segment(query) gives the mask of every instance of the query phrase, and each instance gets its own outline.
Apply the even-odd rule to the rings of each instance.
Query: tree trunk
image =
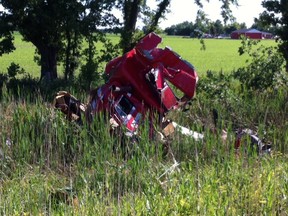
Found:
[[[148,33],[155,31],[159,22],[159,20],[162,16],[163,18],[165,13],[166,12],[171,0],[163,0],[158,4],[158,8],[154,16],[153,16],[151,25],[149,26]]]
[[[53,47],[47,47],[40,51],[41,57],[41,80],[44,79],[49,81],[53,80],[57,78],[57,52],[55,48]]]
[[[285,68],[287,73],[288,71],[288,42],[286,42],[283,49],[282,50],[283,55],[285,60]]]
[[[282,54],[285,60],[285,69],[287,73],[288,71],[288,42],[286,37],[285,40],[286,38],[286,42],[282,37],[283,41],[279,46],[279,50]]]
[[[65,80],[67,80],[69,75],[71,74],[70,68],[71,58],[70,59],[71,55],[71,39],[70,32],[67,31],[66,33],[67,41],[66,53],[65,62],[65,73],[64,71]]]
[[[137,22],[137,18],[139,14],[141,2],[141,0],[134,0],[132,1],[125,1],[124,10],[123,8],[124,22],[124,26],[123,30],[121,34],[121,41],[120,43],[122,47],[123,51],[123,53],[125,53],[131,49],[134,45],[132,40],[133,34],[135,31],[136,24]]]

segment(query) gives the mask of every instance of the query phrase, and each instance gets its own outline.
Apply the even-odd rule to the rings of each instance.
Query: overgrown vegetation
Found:
[[[280,86],[287,86],[287,72],[285,72],[284,67],[285,60],[282,54],[277,51],[277,47],[273,46],[268,47],[261,45],[254,49],[252,47],[260,42],[258,41],[249,40],[244,38],[242,41],[242,45],[239,49],[239,55],[243,55],[246,51],[251,58],[250,62],[247,60],[248,66],[237,69],[234,73],[234,77],[240,81],[243,89],[244,88],[255,91],[256,90],[264,90],[268,88],[272,89],[276,89]]]
[[[128,159],[124,159],[120,148],[114,148],[120,144],[118,139],[110,137],[105,121],[94,121],[91,127],[79,127],[64,120],[62,114],[54,110],[50,102],[42,99],[42,97],[29,94],[17,100],[4,90],[1,106],[1,170],[0,175],[1,193],[0,211],[2,215],[41,214],[111,215],[172,214],[278,214],[287,213],[287,150],[286,145],[288,140],[287,109],[287,89],[284,88],[276,94],[270,95],[264,94],[248,95],[243,94],[235,99],[226,94],[226,98],[218,96],[217,90],[213,98],[200,91],[186,113],[174,113],[176,121],[193,129],[205,133],[205,142],[199,142],[176,134],[171,143],[171,149],[177,162],[170,156],[163,156],[161,144],[143,136],[138,144],[133,146],[133,155]],[[253,156],[247,157],[243,155],[237,159],[234,153],[234,128],[237,126],[249,127],[258,130],[260,137],[273,144],[273,152],[271,156],[260,158]],[[210,127],[213,120],[211,112],[213,108],[218,109],[221,123],[218,129],[225,128],[231,136],[226,143],[222,143],[220,137],[211,132]],[[79,96],[85,98],[85,94]]]
[[[0,215],[7,215],[64,215],[174,215],[245,215],[287,215],[288,177],[287,153],[288,131],[288,103],[287,74],[282,73],[281,56],[275,54],[272,48],[260,48],[248,54],[253,56],[247,66],[232,73],[225,73],[210,71],[200,78],[196,96],[185,112],[175,111],[170,114],[178,123],[205,134],[205,140],[200,142],[176,133],[170,141],[171,153],[165,156],[161,142],[148,140],[148,128],[144,122],[142,135],[137,144],[127,146],[134,153],[125,158],[120,138],[110,136],[109,129],[104,117],[94,121],[89,127],[85,123],[81,127],[65,120],[62,115],[52,105],[53,96],[59,90],[67,90],[86,103],[87,93],[76,80],[69,82],[58,81],[51,84],[41,85],[36,79],[25,75],[19,65],[12,63],[8,73],[1,75],[2,85],[0,110],[2,114],[0,124]],[[262,140],[273,145],[273,154],[260,157],[254,154],[247,155],[244,149],[237,156],[234,151],[235,129],[247,127],[257,131]],[[268,76],[262,82],[249,82],[253,78],[260,81],[266,74],[263,68],[272,73],[273,77]],[[226,142],[221,141],[221,129],[227,130],[228,138]],[[213,110],[218,110],[219,117],[216,125],[213,118]],[[247,79],[239,77],[240,70],[246,75]],[[280,82],[273,82],[278,76],[282,77]],[[243,51],[248,41],[244,41]],[[271,54],[273,61],[267,58]]]
[[[183,45],[173,38],[177,46],[165,42],[184,58],[193,63],[196,58],[200,59],[195,66],[203,75],[208,69],[201,66],[209,64],[207,75],[200,77],[197,95],[185,112],[175,111],[170,114],[180,124],[203,133],[205,138],[202,142],[176,134],[169,142],[169,154],[164,154],[162,143],[148,138],[148,123],[144,121],[139,142],[131,144],[128,140],[110,136],[106,118],[95,119],[91,125],[84,123],[80,126],[67,121],[51,104],[57,90],[67,90],[85,103],[87,99],[87,89],[103,81],[102,72],[103,64],[119,54],[114,43],[106,40],[99,27],[117,27],[120,23],[111,11],[115,7],[123,11],[124,22],[120,28],[122,51],[129,50],[133,44],[144,33],[136,30],[136,23],[139,16],[144,14],[145,31],[155,30],[160,19],[167,11],[170,0],[160,0],[157,9],[153,11],[146,7],[146,1],[137,0],[133,1],[88,1],[84,0],[58,1],[31,1],[1,0],[1,5],[5,8],[0,14],[0,56],[5,55],[15,49],[14,38],[16,29],[25,40],[33,43],[33,56],[36,47],[36,59],[41,66],[41,70],[25,70],[16,57],[0,72],[0,138],[0,215],[286,215],[288,207],[287,200],[288,193],[287,180],[288,105],[287,73],[283,69],[283,55],[287,63],[286,2],[276,4],[272,1],[265,1],[267,23],[274,24],[282,42],[279,47],[282,56],[272,47],[259,47],[252,49],[252,41],[244,40],[240,51],[251,57],[247,65],[232,64],[241,57],[218,55],[223,46],[211,49],[216,53],[206,56],[194,52],[197,48],[190,44],[186,46],[189,50],[181,53]],[[236,128],[250,128],[258,132],[260,138],[273,146],[272,154],[258,156],[255,152],[242,149],[236,155],[234,151],[235,133]],[[216,35],[223,31],[220,22],[210,23],[200,9],[193,30],[198,26],[199,33],[209,31]],[[221,8],[224,21],[232,17],[229,4],[238,4],[235,0],[219,0],[224,4]],[[58,62],[63,68],[63,78],[58,77]],[[228,133],[226,143],[221,139],[222,129]],[[95,47],[100,40],[104,44],[103,49]],[[189,23],[180,30],[185,31],[191,27]],[[215,66],[209,63],[212,58],[217,60]],[[218,113],[217,122],[213,116],[215,109]],[[35,78],[31,73],[37,73],[42,79]],[[272,12],[280,12],[279,20]],[[240,27],[233,25],[224,31]],[[83,39],[87,40],[87,45],[81,46]],[[201,7],[201,0],[194,2]],[[21,51],[21,58],[28,56]],[[210,45],[205,43],[208,51]]]

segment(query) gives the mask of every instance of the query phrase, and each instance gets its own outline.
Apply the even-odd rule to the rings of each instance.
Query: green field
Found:
[[[94,120],[91,125],[77,125],[67,121],[59,110],[55,110],[52,101],[39,89],[30,89],[29,81],[25,89],[15,85],[15,80],[11,78],[10,86],[2,86],[0,94],[0,215],[24,216],[29,215],[104,215],[149,215],[153,216],[180,215],[288,215],[288,106],[287,102],[288,94],[287,86],[262,90],[253,92],[239,89],[233,85],[228,90],[221,80],[209,83],[211,88],[218,90],[216,95],[200,90],[185,112],[174,110],[168,115],[179,124],[204,134],[204,140],[198,141],[177,132],[168,141],[170,154],[164,154],[162,142],[156,139],[149,139],[148,123],[144,121],[139,130],[141,134],[137,143],[132,143],[117,136],[111,137],[110,128],[104,117]],[[205,40],[207,51],[200,51],[200,42],[195,39],[164,36],[162,46],[169,46],[194,65],[202,75],[207,70],[224,71],[228,73],[245,64],[245,57],[239,57],[237,51],[240,41],[228,40]],[[29,43],[25,43],[16,35],[17,49],[14,53],[0,58],[0,71],[5,71],[7,66],[13,61],[35,75],[39,68],[33,61],[34,49]],[[239,128],[250,128],[256,131],[263,142],[272,144],[273,150],[271,154],[258,155],[253,149],[245,148],[245,142],[249,143],[249,139],[244,137],[240,150],[235,152],[235,131]],[[70,88],[74,95],[87,101],[87,91]],[[213,109],[219,110],[219,119],[217,127],[213,122]],[[226,142],[221,137],[223,128],[228,132]],[[57,89],[53,85],[49,90],[55,95]],[[272,41],[263,41],[266,45],[275,43]],[[115,42],[118,37],[112,37]]]
[[[205,39],[206,50],[201,50],[202,46],[199,39],[185,38],[181,37],[163,36],[162,42],[159,47],[168,46],[178,53],[184,59],[190,62],[196,69],[200,75],[204,75],[207,70],[215,71],[217,72],[222,71],[226,73],[245,65],[245,61],[249,58],[247,55],[239,56],[238,49],[241,44],[240,40]],[[15,33],[15,42],[16,50],[12,53],[3,55],[0,59],[0,71],[5,72],[10,63],[14,62],[18,64],[34,76],[38,77],[40,74],[40,68],[34,61],[35,47],[30,43],[25,42],[21,39],[21,35]],[[266,46],[275,45],[275,42],[271,40],[264,40],[260,42]],[[110,39],[116,44],[119,40],[119,36],[110,36]],[[60,75],[63,69],[59,66]]]
[[[14,44],[16,49],[14,52],[7,54],[2,55],[0,58],[0,72],[7,72],[7,67],[12,63],[10,62],[14,62],[22,67],[28,72],[34,75],[36,75],[40,76],[40,68],[34,61],[35,46],[30,43],[22,41],[22,37],[19,33],[15,33],[14,38],[15,36],[15,39]]]

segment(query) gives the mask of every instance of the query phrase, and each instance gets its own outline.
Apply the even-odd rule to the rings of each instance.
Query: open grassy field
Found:
[[[15,41],[14,42],[16,50],[13,52],[8,54],[4,54],[4,55],[0,57],[0,72],[7,72],[7,67],[12,63],[10,62],[14,62],[22,67],[28,72],[35,76],[37,75],[40,76],[40,68],[34,61],[35,47],[33,44],[26,42],[22,40],[22,36],[18,33],[16,32],[14,36],[15,37]]]
[[[159,47],[163,47],[167,46],[171,48],[192,64],[196,69],[200,75],[205,75],[207,70],[229,72],[245,65],[245,61],[248,59],[248,55],[239,56],[238,49],[241,44],[240,40],[205,39],[206,50],[202,50],[199,39],[185,38],[181,37],[163,36],[162,42]],[[5,72],[10,63],[14,62],[18,64],[31,74],[37,78],[40,74],[40,68],[34,61],[35,48],[32,44],[23,41],[20,34],[16,33],[15,36],[15,42],[16,50],[12,53],[3,55],[0,59],[0,72]],[[268,46],[276,44],[273,40],[263,40],[261,43]],[[113,43],[117,43],[119,40],[119,36],[115,36],[111,35],[110,38]],[[59,74],[63,69],[59,66]]]
[[[91,125],[84,124],[80,126],[67,121],[59,110],[55,110],[52,104],[38,89],[32,93],[18,88],[19,97],[15,97],[4,84],[0,92],[0,215],[104,215],[190,215],[288,215],[288,92],[287,88],[271,89],[259,92],[230,92],[222,98],[215,96],[209,97],[200,90],[185,112],[171,111],[171,118],[182,125],[204,134],[204,140],[198,141],[176,132],[169,142],[170,150],[168,155],[164,155],[162,143],[158,140],[148,139],[149,130],[145,122],[141,126],[141,135],[137,143],[129,146],[130,152],[129,157],[125,157],[119,136],[111,137],[109,126],[103,117],[93,121]],[[238,57],[237,51],[240,41],[224,40],[205,40],[207,51],[201,51],[199,40],[176,37],[164,37],[162,46],[169,46],[193,64],[202,73],[209,69],[217,71],[222,70],[228,72],[245,64],[245,57]],[[235,128],[247,127],[257,131],[263,142],[272,144],[273,152],[269,155],[259,155],[254,151],[248,151],[244,146],[240,148],[238,153],[234,152],[235,136]],[[12,61],[20,64],[27,71],[36,71],[40,69],[33,62],[34,47],[24,42],[16,35],[18,50],[14,53],[0,58],[0,72]],[[213,120],[212,109],[217,109],[219,113],[219,126],[212,130]],[[71,89],[80,98],[87,98],[87,92]],[[227,139],[225,143],[221,138],[222,129],[227,130]],[[273,41],[262,41],[268,44]],[[243,141],[249,142],[248,138]]]

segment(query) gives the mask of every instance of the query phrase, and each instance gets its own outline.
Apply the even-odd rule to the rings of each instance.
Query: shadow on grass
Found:
[[[27,101],[32,102],[37,98],[41,98],[45,101],[51,102],[54,98],[56,93],[61,90],[71,91],[72,92],[76,91],[80,94],[86,93],[82,86],[78,84],[77,80],[66,80],[62,78],[59,78],[50,82],[40,81],[39,78],[34,78],[30,76],[25,76],[21,78],[17,78],[13,77],[12,78],[5,74],[0,74],[0,98],[1,100],[6,97],[10,97],[16,100],[23,100]]]

